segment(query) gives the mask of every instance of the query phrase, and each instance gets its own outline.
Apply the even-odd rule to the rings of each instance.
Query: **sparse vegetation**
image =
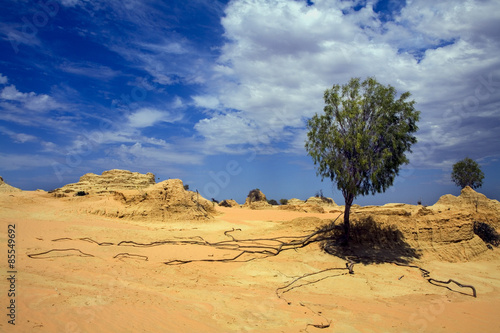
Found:
[[[273,199],[271,199],[267,201],[269,204],[274,205],[279,205],[277,201]]]
[[[88,193],[84,191],[79,191],[75,193],[75,196],[84,196],[88,195]]]
[[[189,189],[189,185],[187,184],[185,185],[184,186],[184,190],[188,191]]]
[[[471,159],[467,157],[466,158],[454,164],[451,176],[452,181],[458,186],[462,189],[469,185],[473,190],[482,186],[482,182],[484,178],[484,174],[481,169],[478,163]]]
[[[288,199],[280,199],[280,204],[283,205],[287,205],[288,203]]]
[[[418,141],[413,134],[418,130],[417,124],[420,112],[414,109],[415,102],[409,99],[411,93],[405,92],[396,100],[396,90],[391,86],[384,86],[371,77],[362,82],[357,78],[353,78],[346,84],[341,86],[337,84],[324,92],[324,113],[315,115],[308,122],[308,136],[305,146],[317,167],[317,174],[323,178],[329,178],[337,184],[337,188],[342,191],[345,201],[344,226],[345,244],[349,238],[349,213],[354,200],[357,196],[383,192],[392,185],[401,165],[410,163],[405,152],[411,152],[411,145]]]

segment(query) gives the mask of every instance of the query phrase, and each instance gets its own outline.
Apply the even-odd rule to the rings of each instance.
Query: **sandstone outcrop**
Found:
[[[101,176],[91,173],[83,175],[78,183],[69,184],[53,191],[55,197],[71,197],[65,200],[78,200],[79,212],[136,220],[158,221],[179,220],[202,220],[211,218],[216,213],[214,203],[204,198],[196,192],[187,191],[180,179],[171,179],[155,184],[155,177],[152,173],[142,174],[125,170],[112,169],[114,170],[104,171]],[[91,194],[78,197],[74,197],[80,194]]]
[[[281,210],[286,210],[302,212],[311,213],[325,213],[325,209],[321,206],[317,204],[305,203],[301,204],[295,205],[286,204],[288,205],[282,205],[278,207]]]
[[[289,200],[286,205],[282,205],[278,207],[278,209],[310,213],[324,213],[330,210],[328,208],[338,207],[331,198],[321,197],[311,197],[305,201],[299,199],[293,198]]]
[[[115,191],[113,194],[105,194],[101,195],[76,198],[72,198],[72,200],[81,200],[78,206],[85,207],[83,212],[99,215],[122,218],[133,220],[145,220],[153,222],[175,220],[203,220],[212,218],[216,211],[213,203],[195,192],[185,190],[183,183],[180,179],[170,179],[148,187],[144,189]]]
[[[305,203],[305,201],[299,199],[293,198],[288,200],[287,205],[300,205]]]
[[[289,200],[286,205],[282,205],[277,208],[283,210],[288,210],[301,212],[312,213],[324,213],[328,211],[333,208],[338,208],[333,199],[325,197],[311,197],[305,201],[299,199],[293,198]]]
[[[248,207],[252,209],[260,209],[271,208],[272,206],[267,201],[267,199],[263,192],[258,189],[255,189],[250,191],[243,206]]]
[[[467,212],[473,215],[473,218],[479,221],[486,222],[490,224],[496,228],[500,228],[500,202],[497,200],[493,200],[488,198],[484,195],[475,191],[468,186],[461,190],[461,194],[458,196],[454,196],[450,194],[442,196],[433,206],[427,207],[434,212],[443,212],[447,211],[452,212]]]
[[[124,170],[112,169],[114,170],[104,171],[101,176],[93,173],[88,173],[80,177],[80,181],[76,183],[66,185],[53,191],[56,196],[67,195],[73,195],[79,192],[83,192],[91,194],[107,193],[111,193],[115,191],[143,189],[155,184],[155,177],[153,173],[141,174],[141,173]]]
[[[9,193],[18,192],[22,192],[22,190],[18,188],[12,186],[4,182],[4,181],[2,177],[0,177],[0,193]]]
[[[394,228],[400,231],[406,243],[426,258],[453,262],[460,261],[468,261],[489,250],[485,242],[474,233],[474,221],[481,221],[497,227],[500,214],[500,203],[496,200],[491,200],[468,187],[463,189],[460,196],[446,195],[442,196],[436,204],[428,207],[403,204],[388,204],[380,206],[351,207],[351,223],[355,224],[359,221],[365,221],[372,218],[381,229],[389,229]],[[390,249],[390,244],[383,239],[378,242],[377,247]],[[338,207],[344,209],[343,205]]]
[[[219,206],[226,207],[238,207],[240,206],[235,200],[231,199],[227,199],[222,201],[219,203]]]
[[[337,205],[332,198],[324,197],[311,197],[307,199],[305,203],[312,204],[316,204],[320,206],[326,206],[328,207],[333,206],[337,206]]]
[[[473,226],[474,220],[473,215],[469,212],[452,212],[448,211],[436,212],[424,207],[399,204],[386,207],[364,207],[352,214],[353,222],[371,218],[379,225],[386,228],[392,226],[401,232],[405,241],[412,248],[418,250],[421,254],[430,258],[453,262],[458,261],[467,261],[488,250],[486,245],[474,232]]]

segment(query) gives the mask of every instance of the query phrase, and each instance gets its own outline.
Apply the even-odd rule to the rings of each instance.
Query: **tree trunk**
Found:
[[[344,226],[343,224],[344,231],[344,235],[345,245],[348,245],[350,236],[350,220],[349,222],[350,211],[354,197],[352,195],[349,195],[345,196],[345,201],[344,222]]]

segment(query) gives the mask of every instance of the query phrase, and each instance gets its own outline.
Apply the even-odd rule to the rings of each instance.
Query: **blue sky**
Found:
[[[251,189],[259,188],[270,198],[308,198],[320,190],[341,205],[344,199],[328,179],[321,182],[304,148],[306,120],[323,109],[323,92],[335,83],[345,83],[352,77],[375,76],[381,83],[393,85],[399,92],[410,91],[421,114],[417,144],[392,188],[383,194],[357,198],[354,202],[362,205],[398,202],[433,204],[443,193],[459,194],[459,189],[450,182],[451,164],[468,156],[480,162],[486,177],[481,191],[491,198],[500,199],[500,111],[500,13],[498,1],[357,1],[239,0],[149,1],[41,0],[43,1],[0,1],[0,175],[10,184],[26,190],[42,189],[49,190],[76,181],[87,172],[99,173],[115,168],[154,173],[160,179],[179,178],[208,198],[243,200]]]

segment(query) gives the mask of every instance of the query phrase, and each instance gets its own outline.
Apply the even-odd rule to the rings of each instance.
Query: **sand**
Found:
[[[255,210],[244,208],[217,208],[218,214],[209,221],[173,221],[169,222],[137,221],[78,213],[78,201],[59,200],[44,192],[0,193],[0,258],[2,273],[0,288],[2,313],[0,327],[1,332],[365,332],[500,332],[500,278],[500,250],[496,248],[470,261],[454,263],[431,260],[418,260],[414,263],[430,272],[432,278],[443,280],[453,279],[476,288],[477,298],[471,297],[471,290],[450,285],[449,289],[429,284],[417,268],[398,266],[392,263],[355,265],[353,275],[345,269],[346,261],[323,252],[317,243],[295,250],[282,251],[278,256],[261,257],[245,262],[206,262],[196,260],[231,258],[240,252],[195,244],[166,244],[148,247],[117,245],[121,240],[142,243],[170,240],[174,241],[201,240],[215,242],[232,239],[223,232],[239,228],[229,234],[238,239],[306,235],[322,224],[337,217],[337,213],[308,213],[273,209]],[[15,225],[16,257],[15,306],[15,326],[8,323],[9,288],[7,258],[8,224]],[[182,265],[165,265],[170,260],[195,260]],[[299,280],[304,274],[325,271]],[[307,219],[291,221],[300,217],[316,217],[320,219]]]

